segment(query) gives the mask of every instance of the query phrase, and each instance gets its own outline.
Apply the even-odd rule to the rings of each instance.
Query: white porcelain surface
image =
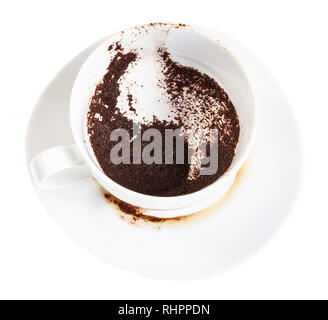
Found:
[[[238,263],[257,251],[274,233],[284,220],[294,201],[300,183],[301,169],[301,151],[297,127],[289,105],[279,87],[270,74],[250,52],[231,38],[217,32],[213,33],[216,37],[228,45],[239,58],[251,80],[258,101],[258,130],[245,176],[240,182],[235,191],[223,204],[211,207],[207,212],[190,216],[185,220],[175,223],[132,225],[121,219],[115,207],[107,202],[93,180],[89,179],[59,190],[42,190],[34,185],[37,194],[54,219],[76,240],[92,252],[105,260],[130,271],[152,277],[171,279],[193,279],[213,275]],[[42,95],[34,110],[27,133],[26,142],[27,164],[37,154],[46,148],[73,143],[69,120],[69,98],[74,79],[81,65],[96,45],[84,52],[68,64],[52,81]]]

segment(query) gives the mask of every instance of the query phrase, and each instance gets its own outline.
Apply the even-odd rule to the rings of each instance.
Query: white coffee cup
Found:
[[[70,119],[75,145],[54,147],[43,151],[34,158],[31,163],[31,170],[35,181],[40,188],[47,189],[61,188],[86,178],[93,177],[110,193],[121,200],[138,207],[152,210],[152,214],[161,217],[172,217],[177,216],[177,212],[185,212],[184,208],[193,208],[188,213],[200,210],[223,197],[232,184],[238,171],[249,155],[255,131],[256,119],[255,101],[250,83],[241,65],[223,44],[197,28],[189,26],[170,24],[153,24],[137,27],[143,32],[137,32],[135,27],[110,36],[97,47],[84,63],[77,76],[71,93],[70,110]],[[240,134],[235,156],[229,168],[220,178],[210,185],[196,192],[181,196],[165,197],[151,196],[132,191],[111,180],[101,169],[90,146],[87,131],[86,116],[90,100],[94,93],[96,85],[102,80],[109,62],[108,46],[123,39],[126,43],[131,37],[139,37],[135,43],[144,46],[150,45],[150,40],[156,44],[162,40],[174,60],[200,69],[215,78],[228,94],[234,104],[239,117],[240,129]]]

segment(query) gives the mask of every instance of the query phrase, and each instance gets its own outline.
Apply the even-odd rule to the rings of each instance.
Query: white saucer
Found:
[[[292,206],[299,187],[301,174],[301,151],[298,130],[289,105],[279,87],[270,74],[252,54],[228,36],[215,32],[215,36],[227,43],[244,65],[253,83],[258,103],[258,131],[250,159],[225,199],[204,211],[178,221],[149,222],[119,213],[116,207],[105,199],[100,189],[92,179],[81,182],[66,188],[53,191],[44,191],[34,187],[40,199],[55,220],[76,240],[92,252],[113,264],[133,272],[152,277],[170,279],[191,279],[209,276],[231,267],[257,251],[274,233],[281,224]],[[80,66],[96,45],[96,43],[71,61],[53,80],[42,94],[31,117],[26,139],[26,151],[28,164],[35,155],[48,147],[73,143],[68,117],[69,97],[73,82]]]

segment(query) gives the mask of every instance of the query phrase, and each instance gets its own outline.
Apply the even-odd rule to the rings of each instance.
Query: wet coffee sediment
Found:
[[[89,106],[87,117],[88,132],[91,145],[99,164],[106,175],[119,184],[131,190],[145,194],[159,196],[175,196],[195,192],[211,184],[227,171],[235,154],[235,150],[239,137],[239,121],[235,108],[228,95],[212,77],[194,68],[181,65],[173,60],[165,47],[160,46],[156,53],[156,58],[160,68],[158,79],[158,87],[170,110],[170,117],[166,120],[160,120],[154,116],[152,120],[136,122],[117,106],[118,99],[122,93],[120,80],[138,64],[139,55],[137,51],[131,50],[126,52],[120,43],[115,43],[108,48],[113,55],[102,81],[97,85]],[[162,139],[161,152],[162,164],[145,164],[142,158],[140,163],[133,163],[133,139],[136,126],[141,136],[149,128],[157,129],[161,133]],[[208,134],[211,129],[217,130],[218,134],[217,140],[218,148],[217,169],[215,173],[210,175],[200,175],[199,153],[195,152],[191,158],[188,154],[188,147],[198,151],[200,141],[196,139],[201,131]],[[177,163],[175,155],[171,164],[165,163],[165,129],[180,129],[184,134],[184,141],[183,164]],[[112,148],[119,142],[110,140],[111,133],[116,129],[126,129],[131,138],[130,149],[130,163],[114,164],[110,156]],[[133,95],[129,91],[126,95],[129,112],[136,114],[138,109]],[[141,142],[141,151],[146,148],[150,142]],[[177,153],[176,142],[173,146],[173,155]],[[208,148],[211,142],[209,138],[206,142]]]

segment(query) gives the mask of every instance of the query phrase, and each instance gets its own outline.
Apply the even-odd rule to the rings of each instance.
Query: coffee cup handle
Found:
[[[84,179],[91,177],[90,169],[84,161],[75,145],[68,145],[64,146],[59,146],[50,148],[43,151],[33,158],[30,165],[32,175],[36,184],[43,189],[54,189],[67,186]]]

